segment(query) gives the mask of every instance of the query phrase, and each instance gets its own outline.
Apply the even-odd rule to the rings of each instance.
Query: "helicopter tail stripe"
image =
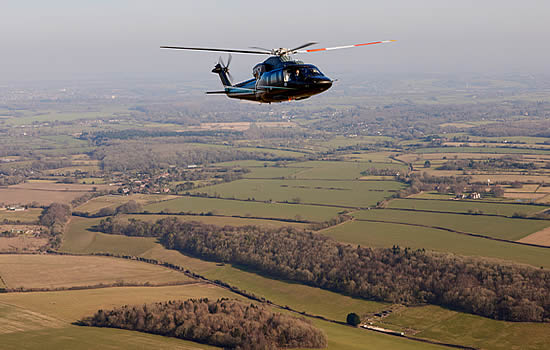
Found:
[[[351,45],[334,47],[316,49],[312,49],[301,51],[296,51],[299,52],[312,52],[327,51],[341,49],[350,48],[354,47],[370,45],[384,43],[394,42],[396,40],[388,40],[384,41],[379,41],[366,43],[360,44]]]

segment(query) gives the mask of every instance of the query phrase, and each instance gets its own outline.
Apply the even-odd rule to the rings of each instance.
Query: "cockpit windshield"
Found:
[[[292,81],[303,81],[306,77],[322,75],[322,74],[317,68],[313,67],[300,67],[296,68],[290,68],[286,70],[285,71],[284,76],[284,80],[285,82]]]

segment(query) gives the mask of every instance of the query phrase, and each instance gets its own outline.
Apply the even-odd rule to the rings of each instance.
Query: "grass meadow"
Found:
[[[406,166],[400,163],[395,163],[361,162],[357,161],[353,162],[347,161],[311,161],[309,162],[299,163],[306,168],[294,174],[294,178],[299,179],[328,179],[351,180],[360,178],[363,171],[374,168],[379,169],[395,169],[396,172],[406,170]]]
[[[289,226],[302,229],[307,228],[309,224],[272,220],[241,218],[218,216],[208,216],[186,215],[144,215],[130,214],[121,216],[146,221],[153,222],[163,218],[172,217],[182,221],[194,221],[219,226],[223,226],[227,225],[234,226],[247,226],[251,225],[275,228]]]
[[[41,208],[30,208],[23,211],[16,211],[0,210],[0,223],[5,220],[14,221],[18,220],[22,222],[37,222],[39,217],[44,209]],[[1,194],[1,189],[0,192]]]
[[[211,196],[219,196],[223,198],[252,199],[263,201],[273,200],[279,202],[285,201],[312,204],[358,207],[369,207],[386,198],[394,191],[401,189],[403,185],[394,181],[338,181],[316,180],[257,180],[245,179],[198,189],[192,192],[199,193],[207,193]]]
[[[534,214],[549,208],[546,206],[520,204],[502,203],[495,202],[491,203],[483,202],[479,202],[472,200],[463,201],[445,200],[430,200],[410,199],[398,199],[390,201],[387,208],[397,208],[421,210],[434,211],[440,211],[462,213],[468,213],[469,210],[474,210],[486,214],[494,214],[507,216],[511,216],[515,213],[528,214],[526,215]]]
[[[130,245],[129,237],[118,235],[113,235],[94,232],[89,230],[92,226],[98,224],[101,219],[90,219],[77,217],[73,217],[67,227],[60,250],[64,252],[83,254],[87,254],[99,252],[112,253],[137,256],[142,254],[155,246],[156,238],[142,237],[133,237]]]
[[[468,236],[437,229],[395,224],[353,221],[324,230],[321,233],[339,241],[364,246],[390,248],[394,245],[416,249],[425,249],[471,256],[480,256],[541,267],[550,268],[550,257],[549,250],[545,248],[532,247]]]
[[[355,212],[353,216],[359,219],[376,220],[431,226],[442,227],[464,232],[481,234],[496,238],[511,240],[517,240],[550,226],[550,220],[539,220],[495,217],[480,215],[470,215],[405,211],[386,209],[377,209],[375,210],[366,210]]]
[[[415,336],[452,343],[458,343],[482,349],[546,349],[550,341],[550,323],[523,323],[499,321],[462,313],[430,305],[426,306],[404,308],[383,319],[381,325],[386,328],[415,330]]]
[[[210,198],[190,197],[180,197],[178,198],[145,206],[144,209],[152,213],[157,213],[162,211],[175,213],[182,212],[189,212],[198,214],[211,212],[217,214],[232,216],[233,215],[271,218],[292,219],[299,217],[305,220],[316,221],[324,221],[336,216],[343,210],[340,208],[277,203],[263,203]]]

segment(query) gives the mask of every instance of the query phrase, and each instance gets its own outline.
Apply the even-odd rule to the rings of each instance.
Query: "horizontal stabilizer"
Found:
[[[228,92],[226,91],[207,91],[206,94],[225,94]]]

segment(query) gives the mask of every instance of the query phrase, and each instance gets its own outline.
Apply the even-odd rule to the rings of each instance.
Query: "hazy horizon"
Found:
[[[180,45],[245,49],[250,46],[275,47],[293,47],[309,41],[319,41],[318,47],[335,46],[381,40],[396,39],[396,43],[322,53],[302,54],[298,58],[317,65],[329,76],[375,73],[402,74],[511,73],[532,74],[549,73],[550,50],[546,44],[549,28],[545,17],[550,11],[550,3],[541,0],[513,1],[466,1],[460,2],[427,0],[414,2],[401,1],[383,2],[342,1],[329,3],[280,1],[272,8],[271,3],[248,1],[230,2],[220,1],[165,1],[158,3],[125,0],[115,2],[99,1],[7,2],[0,28],[4,34],[1,40],[3,60],[0,70],[3,81],[104,79],[112,76],[141,77],[176,77],[180,80],[195,80],[209,83],[218,79],[209,72],[220,54],[212,53],[160,50],[159,45]],[[232,72],[236,80],[249,78],[254,64],[263,60],[263,56],[233,55]]]

